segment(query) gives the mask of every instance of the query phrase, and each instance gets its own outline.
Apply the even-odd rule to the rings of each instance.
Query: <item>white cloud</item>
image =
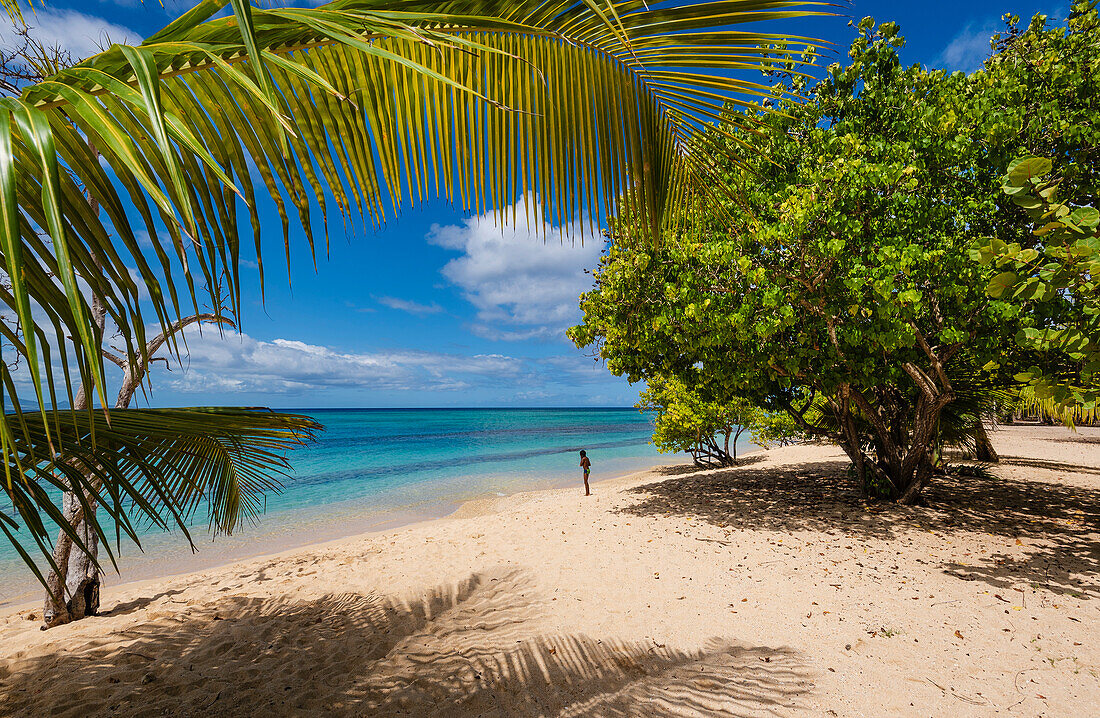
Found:
[[[37,7],[35,12],[25,12],[24,18],[31,29],[31,36],[48,47],[59,46],[70,53],[77,60],[96,54],[111,43],[124,43],[135,44],[141,41],[141,35],[133,30],[98,17],[73,10]],[[5,17],[0,34],[0,45],[7,49],[19,46],[12,23]]]
[[[991,54],[990,39],[993,34],[997,32],[997,26],[992,22],[988,22],[976,28],[972,23],[957,34],[941,52],[933,66],[953,70],[961,70],[965,72],[970,72],[980,67],[986,58]]]
[[[970,72],[979,68],[992,53],[990,42],[992,35],[1004,32],[1006,26],[998,16],[970,23],[952,39],[935,60],[932,67]],[[1051,3],[1032,12],[1020,12],[1020,28],[1026,28],[1034,14],[1046,15],[1048,28],[1057,25],[1069,14],[1069,2],[1062,1]]]
[[[349,352],[289,339],[260,340],[228,330],[220,337],[216,329],[208,327],[201,334],[193,328],[186,331],[187,351],[183,369],[173,362],[173,375],[157,377],[154,385],[182,393],[201,393],[215,391],[234,393],[256,392],[281,394],[320,391],[331,389],[452,391],[470,388],[472,383],[486,377],[503,378],[517,377],[524,371],[523,360],[497,354],[467,356],[417,351],[371,352]]]
[[[516,225],[508,225],[513,211],[488,213],[468,219],[461,225],[433,226],[426,238],[432,244],[463,253],[443,266],[442,273],[478,310],[478,323],[471,328],[476,335],[492,339],[515,340],[552,337],[564,339],[564,330],[579,320],[578,297],[592,286],[592,278],[584,271],[596,267],[605,244],[603,237],[586,234],[583,244],[581,228],[576,223],[560,230],[536,219],[527,225],[528,209],[525,200],[516,206]],[[529,216],[542,217],[542,207],[536,204]]]
[[[416,315],[437,314],[443,312],[443,307],[434,302],[426,304],[394,297],[383,296],[376,299],[379,303],[387,307],[408,313]]]

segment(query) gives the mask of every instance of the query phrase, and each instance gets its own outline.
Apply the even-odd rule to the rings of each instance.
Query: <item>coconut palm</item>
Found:
[[[221,493],[231,479],[242,497],[266,487],[260,480],[241,481],[237,465],[260,477],[279,451],[313,428],[302,417],[278,418],[252,412],[116,410],[74,410],[73,385],[91,387],[104,408],[103,324],[93,318],[92,304],[102,306],[132,361],[145,351],[147,324],[165,330],[204,303],[240,315],[240,262],[254,257],[263,282],[262,246],[270,241],[261,226],[256,196],[270,196],[278,212],[289,265],[291,229],[301,229],[312,248],[328,235],[329,209],[376,227],[397,211],[435,197],[458,199],[469,212],[516,206],[527,192],[538,196],[546,221],[559,226],[584,219],[591,229],[616,210],[640,218],[637,229],[656,239],[713,187],[703,126],[761,88],[741,74],[762,67],[777,55],[799,55],[808,40],[745,30],[745,24],[818,13],[813,4],[774,0],[715,0],[695,3],[589,0],[339,0],[315,9],[253,7],[245,0],[206,0],[137,46],[118,45],[0,99],[0,252],[8,279],[0,294],[11,320],[0,324],[6,357],[22,360],[19,371],[0,361],[0,389],[6,410],[0,423],[8,510],[0,504],[0,526],[12,538],[18,517],[49,559],[43,515],[71,531],[43,485],[52,484],[98,503],[130,534],[130,512],[183,526],[196,497]],[[236,525],[240,503],[220,503],[217,524]],[[235,445],[244,464],[227,463],[211,442]],[[0,0],[9,14],[19,14],[19,0]],[[232,14],[215,17],[229,3]]]

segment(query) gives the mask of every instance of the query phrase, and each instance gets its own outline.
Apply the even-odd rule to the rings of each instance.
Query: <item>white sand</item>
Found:
[[[27,610],[0,617],[0,715],[692,716],[837,716],[1100,715],[1100,430],[1009,426],[993,436],[1006,461],[994,469],[1000,479],[943,480],[932,488],[927,509],[864,504],[843,477],[847,462],[837,449],[805,445],[762,453],[732,471],[677,474],[667,469],[595,486],[590,499],[579,489],[532,493],[464,506],[454,517],[321,545],[179,577],[110,588],[104,600],[109,614],[44,632]]]

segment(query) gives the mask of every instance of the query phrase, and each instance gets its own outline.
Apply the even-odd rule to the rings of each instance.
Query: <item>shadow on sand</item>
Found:
[[[751,716],[772,714],[796,702],[812,685],[797,653],[785,648],[751,647],[715,639],[702,650],[678,650],[655,643],[599,640],[583,635],[539,634],[545,604],[527,575],[516,570],[473,575],[461,584],[437,589],[412,602],[361,594],[341,594],[298,603],[250,597],[227,597],[164,616],[151,607],[147,619],[84,645],[69,641],[66,651],[56,645],[45,655],[0,662],[0,714],[7,716],[130,715],[254,716],[259,715],[480,716],[638,716]]]
[[[892,538],[903,530],[918,529],[947,533],[955,531],[985,532],[1011,539],[1028,539],[1029,553],[1025,556],[998,554],[976,558],[967,565],[946,563],[944,570],[963,580],[980,580],[1001,589],[1027,582],[1057,592],[1100,598],[1100,540],[1100,490],[1052,482],[964,476],[938,477],[926,491],[927,507],[902,507],[882,502],[867,502],[847,474],[847,461],[825,461],[766,468],[739,467],[710,473],[691,473],[633,489],[640,501],[621,510],[627,514],[643,516],[682,515],[730,528],[784,531],[821,531],[861,538]],[[1017,465],[1056,471],[1100,473],[1096,467],[1003,456],[1002,465]]]

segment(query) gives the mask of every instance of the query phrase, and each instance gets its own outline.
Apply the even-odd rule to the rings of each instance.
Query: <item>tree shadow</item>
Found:
[[[1087,436],[1078,434],[1072,437],[1045,437],[1043,440],[1058,443],[1089,444],[1100,444],[1100,436]]]
[[[700,650],[680,650],[651,642],[635,642],[539,632],[546,607],[527,573],[503,571],[474,575],[457,585],[440,587],[413,601],[360,594],[340,594],[303,602],[251,597],[229,597],[166,616],[154,614],[137,624],[79,646],[71,641],[43,647],[44,654],[0,661],[0,714],[7,716],[74,715],[212,715],[531,716],[574,715],[620,717],[775,715],[798,701],[812,686],[801,658],[791,649],[740,645],[717,638]]]
[[[641,501],[623,508],[621,512],[642,516],[683,515],[724,527],[786,531],[827,529],[833,527],[879,536],[889,536],[892,525],[877,515],[866,517],[862,507],[865,503],[854,484],[846,478],[847,463],[840,461],[824,461],[765,468],[738,467],[708,472],[700,472],[645,485],[629,490],[643,497]]]
[[[1055,471],[1064,471],[1080,473],[1100,474],[1100,467],[1047,460],[1028,457],[1010,456],[1002,456],[1000,463],[1004,465],[1011,465],[1043,469]]]
[[[991,476],[938,476],[925,492],[925,507],[903,507],[862,498],[855,482],[848,477],[846,461],[822,461],[763,468],[736,468],[668,479],[631,489],[640,499],[620,511],[636,516],[684,516],[729,528],[790,532],[813,531],[848,534],[858,538],[894,539],[899,531],[917,529],[949,533],[954,531],[985,532],[1009,538],[1032,538],[1026,557],[1001,555],[975,558],[970,565],[945,564],[945,570],[963,580],[980,580],[1000,588],[1027,582],[1053,591],[1100,596],[1100,544],[1095,533],[1100,529],[1100,490],[1040,480],[1021,480],[996,476],[997,467],[990,468]],[[1057,470],[1096,472],[1095,468],[1010,457],[1003,463]]]
[[[675,464],[677,465],[658,466],[653,469],[653,473],[663,476],[680,476],[692,474],[697,474],[701,472],[710,470],[690,464]],[[741,468],[762,462],[767,457],[762,453],[754,453],[738,458],[734,466],[728,467],[729,469]]]

